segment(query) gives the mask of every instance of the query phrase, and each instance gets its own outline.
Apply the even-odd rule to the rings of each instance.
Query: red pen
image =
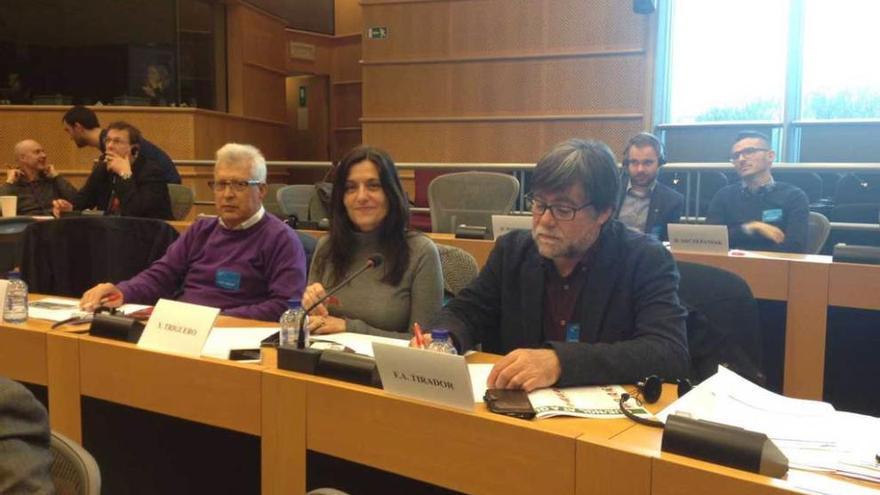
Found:
[[[418,348],[424,348],[424,341],[422,331],[420,326],[418,322],[414,322],[413,327],[413,331],[416,341]]]

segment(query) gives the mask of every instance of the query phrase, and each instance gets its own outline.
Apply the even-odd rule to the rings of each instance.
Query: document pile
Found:
[[[28,315],[31,318],[41,319],[56,322],[61,322],[66,320],[81,319],[82,322],[90,321],[92,314],[90,311],[83,311],[79,309],[79,301],[74,299],[54,298],[51,297],[29,302]],[[150,306],[131,304],[126,304],[117,309],[126,315],[149,307]]]
[[[788,458],[790,468],[828,472],[869,481],[880,482],[880,467],[876,462],[874,449],[880,448],[880,419],[852,413],[835,411],[832,405],[823,402],[788,398],[768,391],[746,380],[725,368],[719,367],[718,372],[658,414],[659,420],[664,421],[672,413],[683,413],[694,418],[731,425],[766,434]]]

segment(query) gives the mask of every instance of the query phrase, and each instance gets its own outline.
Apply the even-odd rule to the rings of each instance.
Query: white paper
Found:
[[[279,331],[279,328],[265,327],[215,327],[211,331],[207,340],[201,352],[201,356],[223,359],[228,359],[230,351],[234,349],[252,349],[260,347],[261,341],[274,333]]]
[[[474,398],[475,402],[483,402],[485,393],[487,389],[487,380],[492,368],[493,368],[494,364],[481,364],[468,364],[468,369],[470,376],[473,389]]]
[[[195,357],[199,357],[220,310],[216,308],[164,299],[160,299],[155,307],[149,320],[137,345],[141,348],[156,351],[182,354]]]
[[[311,336],[310,340],[313,344],[317,342],[331,342],[343,345],[358,354],[374,357],[372,344],[375,342],[402,347],[408,347],[409,343],[409,339],[400,339],[369,335],[350,332],[342,332],[342,333],[315,335]]]
[[[79,308],[79,300],[54,297],[47,297],[29,303],[28,314],[29,318],[41,319],[56,322],[62,321],[70,318],[77,317],[87,318],[93,313],[89,311],[84,311]],[[130,304],[125,304],[116,309],[126,315],[151,307],[147,305]]]

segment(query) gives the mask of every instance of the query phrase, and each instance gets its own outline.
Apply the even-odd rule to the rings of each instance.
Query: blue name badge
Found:
[[[580,325],[575,323],[569,323],[566,328],[566,342],[571,343],[575,343],[580,342]]]
[[[215,283],[216,287],[226,290],[235,291],[240,290],[241,274],[236,272],[224,270],[217,270],[215,277]]]
[[[774,223],[782,221],[783,213],[782,209],[777,208],[773,209],[763,210],[762,215],[762,221],[765,223]]]

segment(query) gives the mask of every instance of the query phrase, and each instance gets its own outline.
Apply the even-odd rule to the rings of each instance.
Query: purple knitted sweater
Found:
[[[165,255],[132,279],[117,284],[127,303],[155,304],[159,298],[171,298],[182,288],[182,293],[176,300],[220,308],[225,315],[269,321],[276,321],[285,310],[287,299],[301,297],[306,281],[305,256],[302,246],[294,231],[267,212],[258,223],[244,230],[229,230],[221,227],[217,219],[203,219],[196,222],[176,241],[169,247]]]

